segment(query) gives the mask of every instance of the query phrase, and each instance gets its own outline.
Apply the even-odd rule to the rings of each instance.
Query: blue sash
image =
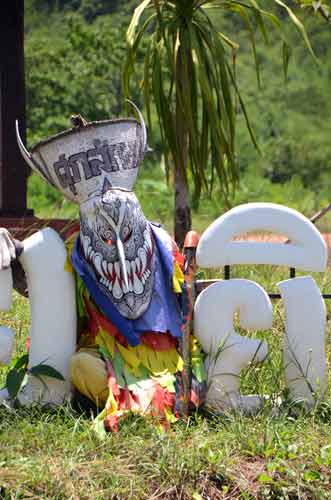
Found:
[[[73,267],[84,283],[92,299],[107,319],[113,323],[131,346],[137,346],[140,342],[140,334],[145,331],[152,331],[162,333],[168,331],[173,337],[181,337],[181,314],[177,299],[173,289],[172,279],[173,277],[173,257],[171,252],[164,243],[164,231],[155,225],[150,224],[156,243],[156,266],[154,288],[150,304],[147,310],[141,317],[134,320],[130,320],[122,316],[103,287],[98,281],[91,265],[87,263],[81,251],[80,237],[78,236],[73,248],[71,256],[71,262]]]

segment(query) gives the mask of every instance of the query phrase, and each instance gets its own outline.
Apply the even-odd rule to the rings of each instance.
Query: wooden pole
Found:
[[[185,259],[184,268],[184,274],[185,280],[183,292],[186,295],[183,297],[184,305],[184,309],[183,314],[184,318],[183,329],[182,327],[183,333],[181,343],[181,352],[184,364],[181,376],[182,390],[182,397],[179,410],[181,416],[186,417],[188,416],[191,396],[191,339],[193,331],[193,310],[195,299],[195,289],[194,278],[196,267],[196,262],[195,258],[197,245],[199,240],[199,235],[194,231],[189,231],[185,238],[183,249],[183,254]]]
[[[24,66],[24,0],[2,0],[0,4],[0,217],[20,217],[32,215],[32,211],[27,210],[26,201],[28,168],[21,156],[17,145],[15,133],[15,120],[19,119],[21,135],[25,142],[25,89]]]

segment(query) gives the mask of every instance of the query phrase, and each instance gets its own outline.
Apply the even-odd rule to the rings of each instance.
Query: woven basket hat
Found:
[[[138,114],[140,122],[132,118],[109,120],[88,123],[82,119],[78,120],[77,126],[44,140],[33,146],[30,153],[25,147],[20,137],[18,124],[16,121],[16,130],[18,145],[23,156],[30,167],[41,175],[43,179],[61,192],[66,198],[79,204],[83,203],[93,196],[100,195],[106,184],[110,188],[121,188],[131,191],[134,186],[140,164],[147,149],[147,140],[145,123],[139,110],[133,104]]]

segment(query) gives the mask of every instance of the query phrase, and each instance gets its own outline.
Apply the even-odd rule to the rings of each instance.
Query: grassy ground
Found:
[[[294,416],[292,407],[285,402],[278,411],[273,403],[279,395],[285,397],[281,350],[284,327],[284,314],[281,302],[274,302],[274,324],[270,331],[244,333],[268,340],[270,354],[265,363],[242,374],[242,393],[268,394],[272,396],[256,417],[246,417],[236,414],[218,416],[202,411],[194,415],[186,422],[177,423],[168,433],[161,433],[146,419],[129,417],[122,423],[119,433],[100,442],[91,430],[91,422],[88,417],[76,414],[69,406],[51,411],[39,408],[10,410],[0,406],[0,499],[30,498],[71,499],[175,499],[264,498],[331,498],[330,472],[331,468],[331,393],[329,388],[325,403],[314,411]],[[172,190],[159,180],[159,174],[149,171],[138,186],[138,194],[148,218],[160,220],[171,231]],[[15,293],[12,311],[8,314],[1,314],[1,324],[14,328],[16,332],[16,353],[24,352],[29,326],[29,302]],[[59,198],[56,210],[48,208],[52,191],[41,194],[39,181],[31,179],[29,204],[39,216],[77,217],[77,209]],[[270,266],[250,267],[238,266],[233,269],[233,276],[256,280],[269,292],[276,291],[276,282],[288,278],[288,270]],[[217,202],[206,201],[198,214],[194,214],[194,227],[201,231],[224,210]],[[323,291],[331,291],[331,269],[327,273],[314,276]],[[4,381],[7,368],[0,368],[0,387]],[[212,277],[210,273],[199,271],[197,278]],[[327,346],[331,345],[328,323]],[[289,203],[296,207],[296,201],[289,197]],[[156,194],[158,201],[156,210],[155,204]],[[327,347],[329,365],[330,351]]]
[[[250,332],[249,335],[267,339],[271,354],[262,365],[242,375],[242,393],[272,394],[272,398],[256,417],[245,417],[238,414],[229,414],[218,417],[209,413],[198,413],[185,422],[177,423],[168,433],[161,433],[149,422],[141,418],[128,417],[122,424],[118,434],[109,436],[102,442],[92,433],[90,418],[76,414],[69,406],[48,412],[39,408],[10,410],[0,407],[0,498],[101,499],[182,499],[257,498],[331,498],[331,426],[331,395],[329,389],[325,404],[309,413],[294,416],[291,406],[285,403],[277,411],[273,402],[277,396],[284,396],[281,348],[283,333],[283,312],[281,303],[274,302],[274,324],[272,330],[264,332]],[[28,331],[29,315],[27,300],[15,295],[12,313],[2,315],[2,323],[15,328],[17,335],[16,352],[22,352]],[[269,267],[238,267],[234,269],[234,275],[257,280],[269,291],[274,290],[276,282],[288,276],[288,270]],[[331,290],[331,270],[324,275],[316,277],[323,291]],[[328,325],[327,345],[331,344]]]

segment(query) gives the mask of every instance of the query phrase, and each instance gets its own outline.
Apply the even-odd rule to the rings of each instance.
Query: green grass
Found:
[[[122,423],[118,434],[109,436],[101,443],[92,431],[90,419],[76,413],[68,406],[51,411],[39,408],[10,410],[0,407],[0,498],[101,499],[169,499],[268,498],[272,499],[331,498],[330,474],[331,470],[331,394],[329,386],[324,404],[310,413],[294,414],[293,408],[287,403],[282,368],[282,346],[284,326],[284,313],[282,303],[274,301],[274,325],[270,331],[240,333],[267,340],[270,354],[264,363],[243,373],[241,387],[243,394],[271,395],[260,413],[254,417],[245,417],[236,413],[218,416],[202,411],[190,417],[189,421],[176,424],[168,433],[160,433],[148,420],[128,416]],[[269,200],[286,204],[311,215],[318,207],[316,199],[295,180],[275,190],[269,180],[259,179],[259,184],[249,171],[243,178],[237,202]],[[141,172],[136,191],[148,218],[160,221],[171,232],[172,226],[173,193],[171,185],[165,185],[160,168],[146,167]],[[29,184],[29,206],[35,209],[36,215],[44,217],[78,217],[78,209],[32,175]],[[1,324],[14,328],[16,332],[16,354],[24,352],[29,326],[29,306],[27,300],[15,294],[12,312],[1,315]],[[289,277],[289,270],[272,266],[233,266],[232,276],[255,280],[269,292],[276,291],[276,282]],[[201,233],[224,209],[216,194],[211,201],[205,198],[198,213],[193,213],[193,226]],[[314,274],[315,279],[323,292],[331,292],[331,268],[324,274]],[[328,365],[330,369],[330,326],[328,321],[327,334]],[[197,278],[208,278],[214,275],[209,271],[199,270]],[[278,409],[274,402],[280,395],[286,402]],[[5,381],[6,367],[0,370],[0,384]],[[320,228],[328,231],[328,224],[324,219]]]
[[[67,408],[52,413],[39,410],[22,410],[11,413],[1,411],[1,459],[0,480],[3,498],[50,498],[54,499],[87,498],[165,498],[169,499],[186,498],[328,498],[331,457],[329,423],[320,415],[314,414],[293,419],[285,410],[280,416],[274,417],[271,412],[264,411],[256,418],[246,418],[236,415],[219,418],[193,416],[188,423],[178,424],[171,432],[159,434],[154,427],[141,419],[126,418],[119,433],[100,443],[91,432],[90,422],[75,415]]]
[[[274,323],[271,331],[247,333],[268,340],[270,355],[262,365],[248,370],[242,377],[242,392],[272,395],[259,414],[251,418],[233,413],[220,416],[202,411],[173,426],[169,432],[161,433],[149,421],[142,418],[129,416],[123,421],[118,434],[110,435],[101,443],[92,431],[90,419],[76,413],[68,406],[51,411],[39,408],[9,410],[4,407],[0,408],[0,498],[101,499],[145,499],[292,498],[331,498],[330,474],[331,470],[331,395],[329,387],[325,402],[318,408],[308,413],[303,412],[296,414],[286,400],[282,370],[283,308],[281,302],[274,302]],[[23,352],[29,324],[28,301],[15,294],[12,313],[1,315],[2,323],[15,329],[17,333],[16,352]],[[280,280],[288,277],[288,270],[274,267],[238,266],[233,269],[233,275],[253,279],[262,284],[268,291],[275,290],[275,284]],[[315,276],[323,291],[331,290],[331,270],[324,274]],[[273,402],[277,396],[285,397],[285,401],[278,410]],[[329,337],[330,325],[328,324],[327,344],[328,366],[330,360]],[[0,370],[3,379],[6,369]],[[200,276],[211,276],[201,271]]]

